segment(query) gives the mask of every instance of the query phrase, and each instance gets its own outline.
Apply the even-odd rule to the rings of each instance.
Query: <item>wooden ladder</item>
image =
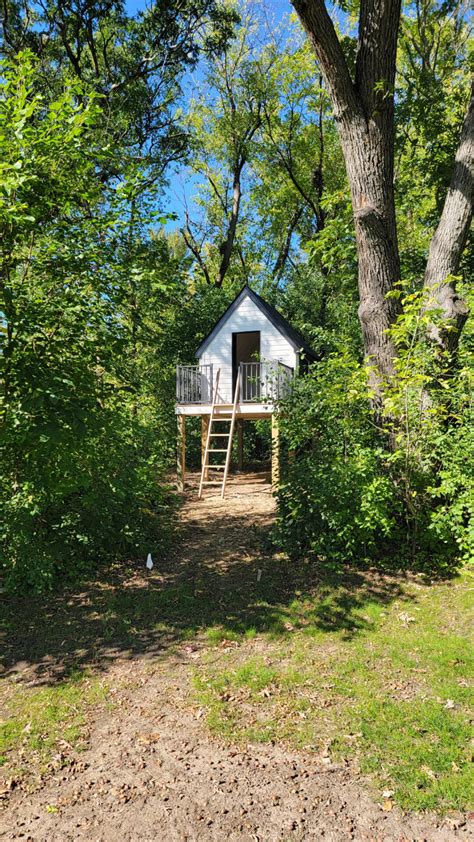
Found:
[[[216,383],[205,447],[198,497],[201,498],[204,485],[221,485],[221,498],[224,498],[227,479],[230,465],[235,421],[240,392],[240,369],[238,370],[234,395],[234,404],[217,404],[217,395],[220,372],[219,368],[216,377]],[[209,463],[209,457],[211,453],[226,453],[225,462],[219,465]],[[227,439],[227,446],[223,448],[210,448],[212,438]],[[222,422],[231,424],[227,432],[214,431],[214,425]],[[211,480],[206,478],[210,470],[223,471],[222,478]],[[228,411],[223,414],[222,409]]]

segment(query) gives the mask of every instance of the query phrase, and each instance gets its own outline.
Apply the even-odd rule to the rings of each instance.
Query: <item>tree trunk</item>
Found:
[[[323,0],[291,0],[310,39],[331,97],[345,159],[353,206],[358,254],[359,314],[366,357],[371,367],[370,380],[376,409],[381,406],[384,385],[393,375],[394,344],[387,332],[397,316],[398,304],[396,298],[386,298],[400,274],[395,215],[393,180],[394,142],[393,119],[393,95],[397,39],[400,14],[400,0],[361,0],[355,82],[352,81],[341,46]]]
[[[237,162],[234,172],[233,183],[233,200],[229,224],[226,237],[220,247],[221,261],[216,280],[216,286],[220,288],[229,267],[234,244],[239,216],[241,197],[241,178],[242,170],[247,160],[243,159]]]
[[[439,309],[441,313],[441,323],[433,324],[429,331],[430,338],[439,346],[441,351],[448,352],[448,360],[456,354],[460,333],[468,315],[467,304],[457,295],[454,277],[459,269],[460,261],[466,242],[473,214],[474,182],[474,82],[456,156],[451,181],[439,223],[431,242],[424,280],[425,288],[429,293],[428,309]]]

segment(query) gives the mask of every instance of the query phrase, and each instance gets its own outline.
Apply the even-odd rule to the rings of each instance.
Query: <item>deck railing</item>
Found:
[[[263,362],[245,362],[240,364],[241,376],[241,402],[252,402],[277,401],[287,396],[291,388],[291,383],[294,370],[280,362],[267,361]]]
[[[207,404],[212,402],[213,398],[213,388],[214,380],[212,363],[202,365],[177,365],[176,394],[178,404]]]
[[[240,363],[240,402],[244,403],[261,402],[272,402],[280,400],[288,395],[290,391],[294,373],[293,369],[278,361]],[[177,365],[177,404],[208,404],[212,402],[213,398],[216,371],[212,364],[190,366],[186,365]],[[223,402],[224,398],[217,394],[217,402]],[[227,396],[227,400],[232,400],[232,396]]]

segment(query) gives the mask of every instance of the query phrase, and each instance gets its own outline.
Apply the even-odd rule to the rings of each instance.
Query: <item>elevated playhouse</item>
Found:
[[[182,491],[185,481],[185,452],[186,418],[190,416],[202,416],[202,464],[199,497],[206,485],[218,485],[223,498],[230,466],[233,438],[237,431],[239,467],[242,461],[243,426],[245,419],[272,418],[272,483],[277,485],[279,473],[279,442],[277,418],[278,401],[287,394],[296,375],[305,371],[308,364],[316,359],[315,353],[300,335],[279,312],[246,285],[230,305],[196,351],[197,365],[177,365],[176,413],[178,420],[178,486]]]

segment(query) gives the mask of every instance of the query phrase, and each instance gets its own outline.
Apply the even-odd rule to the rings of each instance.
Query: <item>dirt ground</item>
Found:
[[[474,838],[464,821],[404,814],[396,808],[386,811],[370,797],[366,782],[346,765],[334,765],[326,758],[289,751],[277,744],[230,747],[209,735],[203,714],[192,696],[192,673],[201,656],[202,645],[198,637],[180,641],[176,626],[174,636],[153,636],[150,625],[144,621],[134,642],[102,639],[97,625],[94,648],[89,635],[75,641],[74,659],[87,663],[93,650],[95,666],[105,672],[114,705],[98,710],[89,723],[88,749],[71,755],[63,768],[52,772],[33,790],[15,788],[0,818],[0,838],[7,840],[87,840],[91,842],[150,842],[154,840],[241,840],[251,842],[286,842],[292,840],[379,840],[385,842],[433,842]],[[169,575],[194,576],[196,590],[215,587],[216,599],[210,618],[216,620],[229,609],[230,602],[220,603],[219,586],[232,591],[234,570],[257,561],[256,532],[263,533],[272,521],[274,506],[271,490],[264,476],[248,475],[231,481],[227,498],[223,503],[214,492],[207,491],[204,501],[197,500],[194,480],[180,514],[183,530],[178,549],[169,562],[169,572],[161,570],[148,580],[137,573],[136,587],[163,587]],[[50,636],[33,646],[36,606],[32,606],[29,621],[11,646],[7,658],[7,675],[28,685],[58,680],[67,660],[59,628],[55,630],[52,610]],[[85,625],[83,608],[71,603],[72,631]]]

